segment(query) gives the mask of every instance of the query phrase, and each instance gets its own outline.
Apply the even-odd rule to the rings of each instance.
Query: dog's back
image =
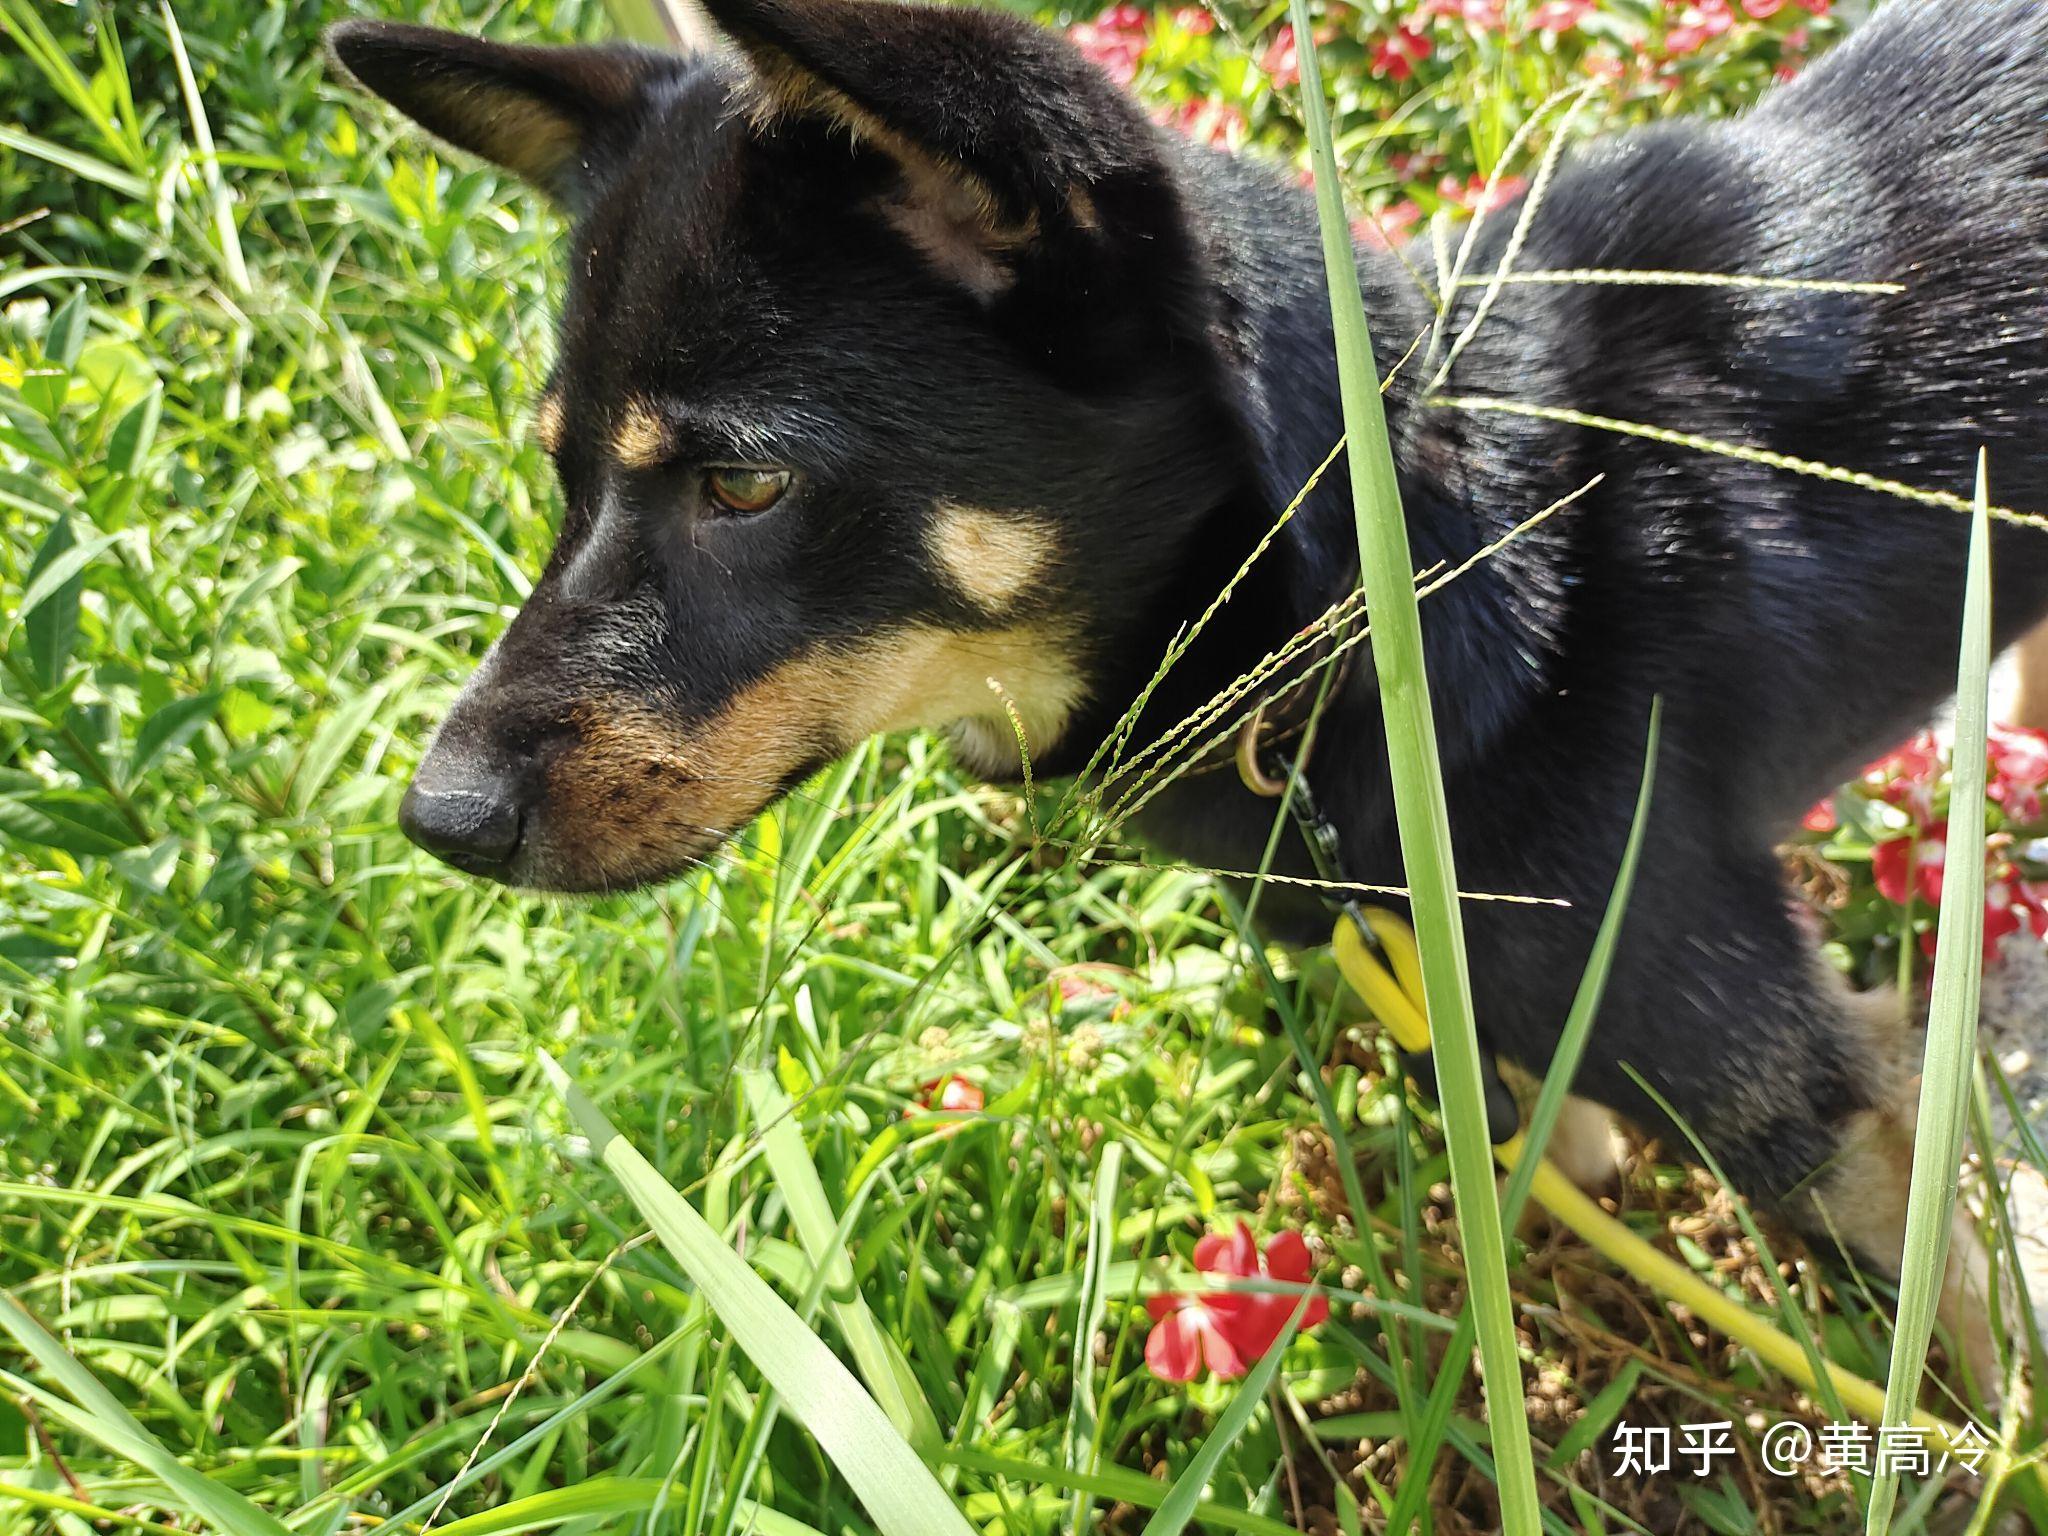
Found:
[[[1523,273],[1643,268],[1799,283],[1897,285],[1888,292],[1602,284],[1509,286],[1436,394],[1548,406],[1827,466],[1813,474],[1546,419],[1468,412],[1457,423],[1466,472],[1524,513],[1599,472],[1610,480],[1571,517],[1575,635],[1559,648],[1596,673],[1628,672],[1669,695],[1681,744],[1694,717],[1700,753],[1717,761],[1729,818],[1781,836],[1819,793],[1901,738],[1953,688],[1967,502],[1980,448],[1989,454],[1994,502],[2048,511],[2048,8],[1991,0],[1904,0],[1804,77],[1737,124],[1672,124],[1576,156],[1542,199],[1514,268]],[[2005,524],[1996,549],[1999,635],[2014,637],[2048,605],[2048,533]],[[1469,274],[1493,275],[1520,210],[1497,215]],[[1876,480],[1942,496],[1945,507],[1868,488]],[[1422,410],[1416,432],[1448,430]]]

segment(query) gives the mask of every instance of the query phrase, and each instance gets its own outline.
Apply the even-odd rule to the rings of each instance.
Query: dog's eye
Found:
[[[792,473],[785,469],[739,466],[710,467],[703,473],[706,495],[718,507],[728,512],[744,515],[758,514],[771,508],[785,496],[792,480]]]

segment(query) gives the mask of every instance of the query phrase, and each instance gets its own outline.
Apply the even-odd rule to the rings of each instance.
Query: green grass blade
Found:
[[[1092,1473],[1079,1473],[1064,1467],[976,1449],[955,1448],[943,1453],[946,1464],[985,1475],[1064,1488],[1085,1487],[1099,1498],[1112,1499],[1138,1508],[1157,1509],[1162,1505],[1169,1490],[1137,1471],[1108,1465]],[[1207,1529],[1247,1532],[1247,1536],[1296,1536],[1292,1528],[1272,1518],[1210,1503],[1196,1505],[1194,1518]]]
[[[1472,1004],[1441,768],[1425,669],[1412,559],[1345,210],[1308,0],[1290,0],[1330,294],[1363,583],[1367,599],[1403,856],[1422,965],[1453,1185],[1468,1261],[1506,1536],[1534,1536],[1540,1525],[1487,1122],[1482,1067]]]
[[[102,1530],[123,1529],[145,1531],[155,1536],[189,1536],[178,1527],[141,1518],[137,1516],[45,1490],[0,1480],[0,1504],[15,1502],[26,1508],[45,1510],[53,1514],[71,1514],[93,1522]]]
[[[1524,1135],[1523,1155],[1511,1176],[1501,1202],[1504,1230],[1513,1230],[1527,1198],[1529,1186],[1573,1080],[1604,991],[1634,881],[1653,795],[1662,710],[1661,699],[1652,702],[1637,802],[1627,842],[1586,967]],[[1431,1481],[1428,1473],[1450,1424],[1475,1339],[1477,1319],[1469,1307],[1463,1311],[1419,1420],[1408,1425],[1409,1463],[1388,1522],[1390,1530],[1406,1530],[1419,1515]]]
[[[1174,1481],[1164,1500],[1143,1529],[1142,1536],[1178,1536],[1197,1515],[1201,1494],[1223,1458],[1244,1431],[1272,1381],[1288,1346],[1292,1343],[1311,1296],[1304,1293],[1280,1336],[1247,1376],[1197,1452]]]
[[[1089,1241],[1075,1331],[1071,1343],[1073,1359],[1072,1394],[1067,1429],[1066,1461],[1071,1468],[1085,1472],[1099,1463],[1103,1426],[1099,1418],[1095,1377],[1094,1341],[1105,1320],[1109,1296],[1109,1267],[1115,1243],[1116,1205],[1124,1148],[1119,1140],[1106,1144],[1095,1175],[1090,1206]],[[1076,1488],[1070,1508],[1069,1529],[1080,1536],[1091,1530],[1092,1496],[1085,1488]]]
[[[659,1479],[602,1477],[568,1487],[549,1489],[434,1528],[438,1536],[506,1536],[570,1522],[646,1513],[654,1508],[666,1485]],[[754,1536],[822,1536],[816,1528],[749,1501],[741,1501],[743,1528]]]
[[[741,1077],[761,1138],[763,1151],[800,1243],[814,1270],[822,1273],[827,1304],[867,1386],[902,1437],[925,1456],[934,1452],[942,1441],[938,1423],[899,1352],[881,1329],[855,1282],[839,1225],[788,1101],[769,1073],[751,1070]]]
[[[78,1411],[63,1414],[80,1430],[158,1479],[212,1526],[230,1536],[289,1536],[282,1523],[231,1489],[180,1462],[116,1397],[12,1296],[0,1290],[0,1327],[68,1394]],[[63,1412],[62,1406],[51,1400],[45,1406]]]
[[[231,288],[238,295],[246,296],[252,290],[228,188],[222,180],[215,142],[180,29],[168,0],[161,0],[160,13],[169,42],[193,134],[203,182],[212,213],[220,254]]]
[[[737,1343],[816,1440],[886,1536],[972,1536],[972,1530],[925,1465],[854,1376],[779,1296],[744,1263],[690,1204],[616,1131],[600,1109],[569,1080],[558,1064],[543,1051],[539,1057],[545,1076],[563,1099],[599,1161],[610,1170]]]
[[[1948,859],[1941,899],[1931,1007],[1926,1036],[1897,1317],[1882,1422],[1889,1427],[1908,1422],[1921,1382],[1946,1266],[1973,1067],[1982,972],[1985,865],[1980,849],[1987,773],[1988,681],[1992,655],[1988,464],[1980,453],[1970,544],[1959,665],[1950,807],[1951,848],[1962,847],[1965,857]],[[1865,1529],[1872,1536],[1889,1531],[1898,1489],[1897,1472],[1874,1479]]]

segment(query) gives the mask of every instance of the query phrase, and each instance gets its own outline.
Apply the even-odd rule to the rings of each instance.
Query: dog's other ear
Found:
[[[1004,256],[1064,230],[1096,231],[1104,198],[1155,193],[1161,182],[1156,135],[1130,101],[1065,39],[1013,15],[956,5],[866,0],[704,0],[713,21],[744,53],[753,67],[756,116],[826,118],[898,162],[902,183],[889,211],[894,223],[936,263],[988,297],[1002,290],[1011,276]]]
[[[330,27],[325,36],[330,58],[359,86],[387,101],[435,136],[514,172],[571,212],[581,209],[607,158],[629,144],[637,129],[649,84],[682,66],[678,58],[624,45],[550,47],[503,44],[428,27],[354,19]]]

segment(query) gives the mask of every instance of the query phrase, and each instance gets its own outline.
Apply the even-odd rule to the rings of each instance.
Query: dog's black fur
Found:
[[[412,791],[408,825],[461,864],[522,883],[587,888],[665,877],[872,726],[904,723],[870,696],[906,666],[938,711],[988,716],[961,737],[973,765],[996,775],[1011,735],[994,693],[944,686],[963,668],[1014,686],[1040,775],[1075,771],[1136,698],[1177,630],[1212,601],[1340,435],[1327,300],[1311,202],[1267,167],[1198,149],[1153,126],[1061,39],[1003,15],[854,0],[710,0],[740,56],[675,59],[623,50],[521,50],[369,22],[336,31],[340,62],[431,130],[536,179],[576,217],[552,411],[568,516],[536,594],[456,706]],[[1664,1123],[1623,1065],[1657,1086],[1750,1194],[1781,1201],[1847,1154],[1869,1112],[1891,1115],[1885,1071],[1793,922],[1775,845],[1817,797],[1923,720],[1953,688],[1967,519],[1953,510],[1622,435],[1436,403],[1416,341],[1433,317],[1415,278],[1390,254],[1359,251],[1417,564],[1460,561],[1597,476],[1598,486],[1423,604],[1462,885],[1565,899],[1568,909],[1469,903],[1465,915],[1483,1035],[1538,1072],[1549,1058],[1619,859],[1655,694],[1667,703],[1651,837],[1580,1091],[1654,1127]],[[1569,157],[1536,210],[1517,270],[1654,269],[1902,284],[1894,294],[1681,287],[1509,285],[1437,394],[1554,405],[1751,445],[1967,498],[1981,447],[2003,504],[2048,508],[2048,8],[2016,0],[1894,0],[1847,45],[1739,122],[1664,125]],[[1309,500],[1144,709],[1139,748],[1344,596],[1357,577],[1350,505],[1337,474]],[[1401,879],[1372,669],[1351,667],[1331,704],[1312,769],[1360,879]],[[1252,868],[1273,814],[1225,773],[1194,773],[1152,803],[1145,833],[1196,863]],[[2003,525],[1995,549],[2001,641],[2048,610],[2048,536]],[[764,515],[717,516],[702,466],[733,461],[793,467],[795,489]],[[933,551],[954,536],[1021,580],[984,589]],[[1520,209],[1489,218],[1468,272],[1493,273]],[[1874,1251],[1890,1242],[1884,1212],[1861,1221]],[[1458,334],[1478,295],[1462,289],[1447,334]]]

